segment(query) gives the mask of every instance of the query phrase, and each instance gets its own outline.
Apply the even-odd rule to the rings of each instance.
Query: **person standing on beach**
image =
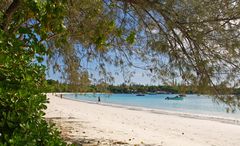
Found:
[[[101,100],[99,95],[98,98],[98,102],[102,101]]]

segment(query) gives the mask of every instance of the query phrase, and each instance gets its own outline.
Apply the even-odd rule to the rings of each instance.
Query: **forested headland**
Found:
[[[47,85],[46,92],[75,92],[84,93],[88,92],[95,93],[108,93],[127,94],[147,93],[164,94],[201,94],[201,92],[195,91],[193,87],[189,86],[181,85],[151,85],[131,84],[128,85],[126,84],[115,85],[103,83],[99,84],[94,84],[96,85],[91,84],[87,86],[83,86],[79,85],[78,86],[73,88],[72,85],[70,85],[66,83],[61,83],[58,81],[53,80],[49,79],[48,81],[47,79]],[[228,90],[232,90],[232,94],[240,95],[240,88],[236,88],[234,89],[230,89]]]

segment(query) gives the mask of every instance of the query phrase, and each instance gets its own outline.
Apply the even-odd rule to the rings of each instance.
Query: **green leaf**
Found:
[[[133,44],[135,40],[135,36],[136,34],[133,30],[128,37],[127,36],[126,40],[129,44]]]
[[[31,34],[31,30],[28,28],[24,27],[20,27],[18,31],[20,32],[18,33],[25,34]]]
[[[41,57],[37,56],[36,58],[39,63],[43,62],[44,58],[43,60],[43,57]]]

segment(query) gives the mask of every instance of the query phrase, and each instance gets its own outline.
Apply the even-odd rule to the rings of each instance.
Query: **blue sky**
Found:
[[[149,74],[151,72],[148,70],[144,70],[136,68],[132,67],[134,68],[127,68],[131,71],[134,71],[135,73],[131,79],[130,83],[133,83],[147,85],[157,85],[161,83],[159,82],[155,83],[150,79],[152,78],[148,76],[145,74]],[[125,83],[124,78],[125,78],[123,72],[120,72],[120,69],[111,65],[106,65],[107,71],[111,72],[115,80],[115,81],[112,83],[116,85],[120,84]],[[84,67],[82,68],[88,68],[87,70],[97,79],[99,79],[98,71],[96,68],[96,64],[98,64],[95,59],[92,63],[86,63],[86,59],[81,65]],[[125,12],[121,12],[123,13],[119,13],[119,19],[115,20],[115,26],[116,24],[119,28],[122,24],[122,20],[125,19],[132,19],[132,16],[129,15],[130,12],[129,12],[125,14]],[[47,79],[61,80],[60,78],[61,74],[59,73],[55,73],[51,70],[50,70],[47,75]],[[131,20],[133,21],[129,21],[129,23],[125,24],[125,29],[128,30],[128,29],[133,30],[136,28],[137,28],[138,22],[139,21]],[[140,60],[134,59],[131,60],[133,64],[137,63],[137,66],[142,66],[143,64]],[[75,44],[74,47],[76,47],[81,50],[82,47],[81,44]],[[154,30],[149,30],[154,34],[155,34],[159,32],[157,29],[152,29]],[[145,35],[145,31],[141,31],[143,32],[140,32],[140,35]],[[162,21],[163,21],[162,18],[158,18]],[[116,71],[118,74],[117,76],[115,73]],[[143,43],[145,42],[140,42]]]
[[[131,68],[131,71],[135,71],[136,72],[132,78],[131,79],[131,83],[133,83],[145,85],[155,85],[159,83],[155,83],[151,81],[151,77],[149,77],[145,75],[148,72],[145,70],[138,69],[134,68]],[[45,78],[50,79],[57,80],[61,81],[61,73],[56,72],[54,73],[51,69],[49,70],[48,70],[46,74],[47,74],[47,77]],[[123,73],[119,73],[119,75],[114,74],[114,72],[112,72],[113,76],[114,76],[114,80],[115,80],[113,84],[115,85],[119,85],[120,84],[125,83],[123,75]],[[92,72],[96,78],[98,78],[98,74],[93,72]],[[117,68],[113,67],[111,67],[111,70],[118,70]]]
[[[146,73],[147,72],[139,69],[135,69],[137,70],[134,76],[131,81],[134,83],[146,85],[153,85],[158,84],[153,82],[152,82],[150,77],[145,76],[147,75],[142,75]],[[115,80],[116,83],[114,84],[123,83],[124,81],[124,80],[122,76],[117,76],[116,75]]]
[[[127,67],[123,69],[125,70],[129,70],[131,72],[135,72],[135,73],[131,79],[130,82],[131,83],[146,85],[158,85],[161,83],[159,82],[153,82],[150,77],[145,74],[150,74],[150,72],[149,70],[145,70],[133,67],[131,68]],[[111,83],[117,85],[124,83],[126,83],[124,79],[125,78],[126,80],[126,77],[124,77],[124,73],[122,72],[121,71],[120,67],[116,67],[107,63],[105,67],[107,71],[111,73],[114,78],[114,82]],[[96,69],[96,68],[99,63],[95,59],[91,62],[89,62],[85,59],[81,61],[81,66],[89,71],[89,74],[92,74],[96,79],[100,79],[98,72],[100,70]],[[46,73],[47,74],[46,78],[49,79],[57,80],[63,82],[63,80],[61,80],[61,76],[62,74],[57,72],[53,72],[53,71],[50,66],[48,70]],[[140,67],[144,67],[146,65],[140,61],[141,60],[133,59],[131,60],[133,64]],[[57,59],[57,61],[59,64],[63,64],[61,60],[62,59]],[[46,56],[45,59],[44,64],[46,64]],[[114,57],[114,55],[111,56]]]

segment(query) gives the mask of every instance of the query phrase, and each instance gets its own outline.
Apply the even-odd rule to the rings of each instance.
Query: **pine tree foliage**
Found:
[[[94,70],[104,77],[103,82],[111,82],[113,79],[112,72],[108,70],[108,65],[120,67],[120,68],[127,82],[134,74],[130,68],[134,67],[146,70],[149,74],[153,75],[155,80],[160,80],[165,84],[172,84],[174,80],[188,86],[192,86],[192,89],[205,94],[226,95],[232,92],[230,89],[239,87],[239,70],[240,62],[239,58],[240,6],[238,0],[219,0],[211,1],[205,0],[201,1],[187,0],[95,0],[90,2],[86,0],[69,1],[68,6],[68,14],[66,18],[65,24],[68,34],[68,38],[64,45],[59,44],[56,51],[63,56],[65,64],[74,64],[74,68],[70,65],[64,66],[68,73],[66,79],[71,82],[76,81],[74,76],[82,72],[89,71],[89,68],[84,66],[85,61],[96,63]],[[228,104],[234,107],[238,105],[238,99],[229,101],[230,96],[218,96],[215,101],[228,101]]]
[[[239,98],[227,95],[232,88],[239,87],[240,60],[239,56],[240,36],[240,0],[204,0],[200,1],[190,0],[74,0],[0,0],[0,7],[0,134],[0,143],[4,145],[45,145],[50,143],[57,145],[63,144],[56,133],[52,131],[43,118],[46,98],[42,93],[44,87],[46,66],[42,65],[46,55],[49,63],[57,71],[62,71],[64,74],[63,78],[75,88],[90,85],[91,72],[97,72],[102,78],[99,82],[104,86],[113,80],[112,72],[107,67],[112,66],[119,67],[127,82],[135,74],[131,71],[132,67],[144,69],[154,76],[154,80],[160,80],[166,84],[170,84],[175,79],[198,92],[219,95],[214,99],[218,102],[226,102],[232,110],[240,106]],[[88,67],[87,63],[94,64],[94,68]],[[83,88],[78,89],[84,92]]]

